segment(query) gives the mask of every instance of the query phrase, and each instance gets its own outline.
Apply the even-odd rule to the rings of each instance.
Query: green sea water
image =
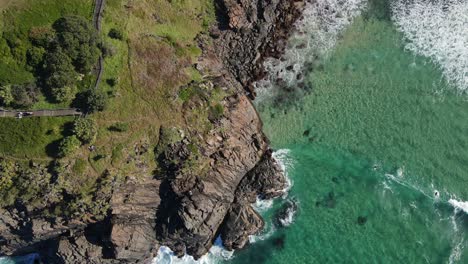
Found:
[[[235,254],[232,263],[468,263],[468,215],[450,204],[448,200],[468,201],[468,97],[457,93],[455,87],[449,86],[436,66],[426,59],[405,51],[402,35],[396,30],[385,11],[371,10],[352,22],[343,34],[332,53],[306,76],[311,92],[289,106],[279,106],[266,102],[259,105],[265,131],[275,149],[287,149],[290,162],[287,172],[294,184],[288,196],[299,201],[299,209],[292,225],[285,228],[277,228],[272,235]],[[272,220],[282,201],[277,201],[273,209],[264,214],[268,222],[267,233],[272,229]],[[439,199],[434,192],[440,192]]]

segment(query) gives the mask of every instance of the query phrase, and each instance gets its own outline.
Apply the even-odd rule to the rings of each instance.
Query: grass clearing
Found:
[[[56,148],[56,144],[60,140],[67,129],[67,125],[73,121],[73,117],[42,117],[40,118],[26,118],[22,119],[8,118],[0,118],[0,155],[13,158],[24,159],[38,158],[41,159],[50,159],[50,156]]]

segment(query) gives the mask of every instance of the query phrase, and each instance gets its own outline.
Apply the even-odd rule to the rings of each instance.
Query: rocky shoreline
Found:
[[[248,243],[248,236],[256,233],[263,228],[263,221],[251,206],[257,196],[272,198],[280,196],[286,185],[286,181],[279,167],[272,158],[267,139],[262,131],[262,123],[250,99],[256,98],[252,83],[263,77],[262,63],[264,58],[281,55],[294,22],[299,18],[304,1],[258,0],[217,0],[218,26],[210,30],[210,36],[199,36],[199,43],[204,51],[196,67],[210,79],[206,85],[236,91],[223,101],[224,117],[214,121],[215,127],[207,136],[198,135],[196,131],[188,131],[192,138],[199,138],[200,154],[206,162],[208,169],[198,176],[184,170],[183,164],[188,162],[192,142],[182,134],[178,140],[157,147],[164,150],[157,157],[164,170],[150,177],[130,177],[123,183],[112,183],[109,191],[96,194],[96,201],[110,204],[111,212],[103,221],[92,221],[52,219],[26,211],[20,205],[0,212],[0,252],[5,254],[20,255],[34,252],[39,254],[44,263],[149,263],[156,253],[160,245],[168,246],[179,256],[186,254],[199,258],[208,251],[217,237],[221,236],[226,249],[240,249]],[[192,105],[187,105],[188,112]]]

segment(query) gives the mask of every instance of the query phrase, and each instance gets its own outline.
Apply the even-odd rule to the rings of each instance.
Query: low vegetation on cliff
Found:
[[[224,94],[203,84],[205,80],[194,65],[201,52],[197,42],[197,36],[204,33],[215,19],[214,5],[211,0],[106,1],[100,32],[93,25],[94,1],[70,0],[59,1],[47,0],[13,0],[2,7],[0,29],[0,109],[29,111],[78,107],[86,116],[77,117],[50,117],[0,118],[0,196],[0,206],[7,206],[19,201],[34,210],[63,217],[99,218],[105,215],[109,197],[108,191],[103,191],[103,181],[119,182],[129,177],[142,177],[153,174],[159,167],[154,150],[158,144],[162,126],[186,132],[188,137],[205,132],[210,123],[222,116],[223,108],[220,103]],[[184,95],[188,87],[196,87],[216,96],[203,97],[200,103],[187,120],[183,110],[197,94]],[[93,87],[97,77],[96,66],[100,55],[104,58],[104,69],[98,87]],[[194,139],[191,149],[195,156],[197,149]],[[196,167],[197,159],[194,155],[192,165]],[[98,193],[104,202],[96,202]]]

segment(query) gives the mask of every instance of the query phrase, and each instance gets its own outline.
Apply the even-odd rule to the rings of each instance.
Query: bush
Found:
[[[0,159],[0,192],[1,192],[7,189],[12,186],[13,182],[12,180],[16,175],[15,165],[14,162],[8,161],[4,159]]]
[[[114,87],[116,84],[117,86],[117,80],[114,78],[109,78],[105,80],[107,81],[106,82],[109,86]]]
[[[100,46],[100,49],[104,58],[110,57],[114,56],[117,52],[116,48],[111,44],[107,42],[102,42]]]
[[[53,29],[49,27],[40,26],[38,27],[33,27],[29,32],[29,38],[33,45],[40,47],[46,48],[50,43],[54,41],[55,37],[55,33]]]
[[[110,131],[120,132],[124,132],[128,131],[129,125],[128,127],[128,123],[119,122],[117,123],[116,123],[110,127],[109,128]]]
[[[7,86],[0,86],[0,106],[9,106],[14,100],[11,90],[11,86],[9,85],[5,85]]]
[[[58,157],[65,157],[75,152],[81,145],[81,143],[79,139],[74,135],[66,137],[60,142],[58,155],[60,156]]]
[[[224,114],[224,107],[220,104],[216,104],[215,106],[211,106],[209,116],[210,120],[219,120]]]
[[[51,88],[50,92],[52,96],[54,101],[61,103],[66,102],[70,102],[75,98],[77,89],[76,86],[66,86],[62,87],[57,87]]]
[[[18,108],[20,107],[24,108],[28,108],[32,106],[34,103],[38,102],[39,90],[35,83],[27,83],[29,84],[19,85],[15,85],[11,86],[11,91],[13,98],[13,102],[10,104]]]
[[[93,143],[95,141],[97,133],[97,126],[94,120],[89,118],[79,118],[81,119],[77,119],[74,123],[73,132],[77,137],[79,139],[84,143],[87,144]]]
[[[122,40],[123,40],[124,36],[123,38],[123,33],[119,30],[115,28],[112,28],[109,32],[108,36],[113,39]]]
[[[33,68],[33,69],[37,69],[38,67],[42,65],[43,59],[46,52],[44,48],[40,47],[34,47],[34,46],[27,50],[27,64]]]
[[[81,99],[82,109],[87,113],[91,113],[95,112],[102,111],[106,108],[108,96],[105,93],[101,91],[97,91],[93,89],[90,89],[83,93],[81,97],[83,97]]]

